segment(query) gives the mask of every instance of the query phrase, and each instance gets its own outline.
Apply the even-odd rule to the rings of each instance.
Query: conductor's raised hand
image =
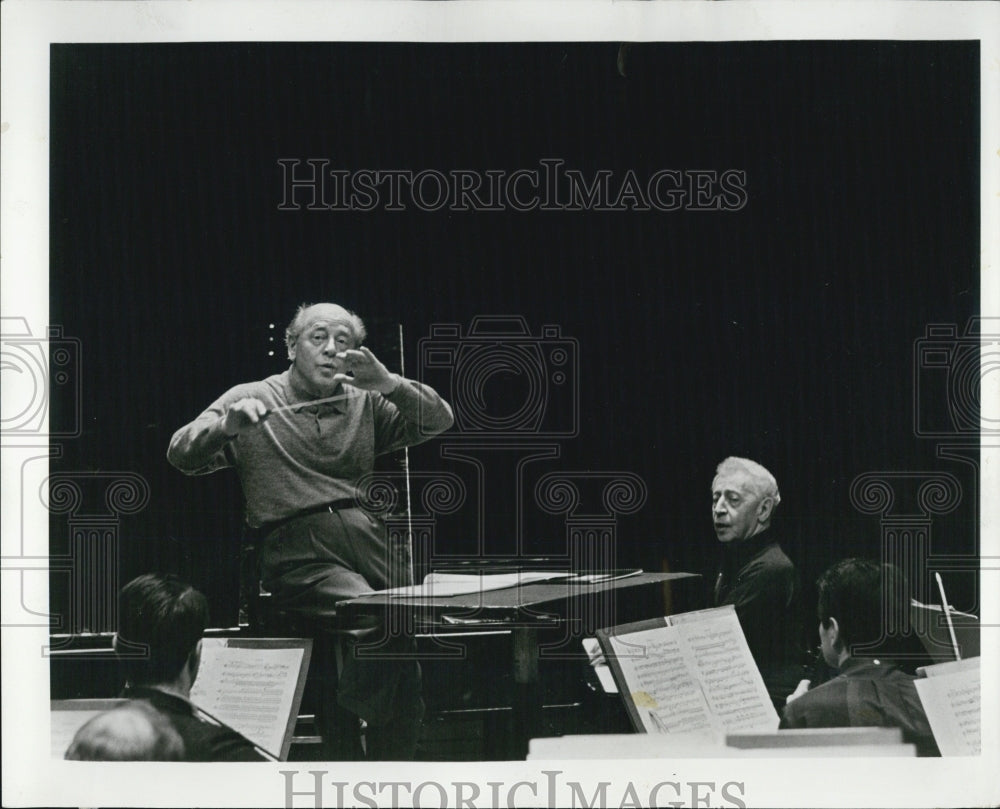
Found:
[[[223,429],[226,434],[233,437],[258,428],[268,416],[269,412],[263,402],[254,398],[246,398],[237,401],[230,405],[223,419]]]
[[[361,346],[360,348],[347,350],[337,354],[337,359],[341,361],[344,372],[337,374],[336,379],[341,382],[352,385],[356,387],[388,394],[395,390],[399,383],[399,377],[389,372],[386,368],[367,347]]]

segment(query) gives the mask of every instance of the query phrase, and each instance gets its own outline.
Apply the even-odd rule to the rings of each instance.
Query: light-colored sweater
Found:
[[[269,410],[310,401],[313,397],[293,385],[288,371],[257,382],[236,385],[221,396],[193,421],[174,433],[167,454],[170,463],[185,474],[206,474],[228,466],[237,469],[246,501],[248,522],[255,526],[284,518],[309,507],[356,495],[356,482],[373,469],[375,456],[419,443],[449,428],[453,422],[452,409],[432,388],[404,378],[391,394],[384,395],[347,385],[340,387],[341,400],[271,413],[261,426],[230,439],[222,428],[229,405],[248,397],[259,399]]]

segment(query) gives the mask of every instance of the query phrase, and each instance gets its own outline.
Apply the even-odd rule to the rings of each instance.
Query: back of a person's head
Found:
[[[116,644],[122,656],[129,682],[134,685],[165,683],[175,681],[192,651],[202,637],[208,621],[208,606],[205,596],[185,582],[172,575],[145,574],[129,582],[122,590],[119,601],[119,623]],[[146,646],[146,652],[135,651]]]
[[[834,564],[821,575],[817,583],[818,595],[818,618],[828,628],[831,617],[837,620],[841,642],[849,647],[853,645],[870,645],[886,640],[887,635],[898,628],[909,603],[906,580],[899,569],[894,566],[860,558],[849,558]]]
[[[95,716],[78,730],[65,754],[65,759],[87,761],[183,761],[185,752],[182,739],[166,718],[161,715],[149,704],[143,701],[136,700]]]

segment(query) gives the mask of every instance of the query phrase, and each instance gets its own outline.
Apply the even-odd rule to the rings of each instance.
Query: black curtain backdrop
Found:
[[[728,453],[753,457],[772,469],[782,489],[778,526],[807,583],[841,556],[880,554],[881,520],[852,506],[849,487],[859,474],[884,470],[951,473],[963,487],[961,504],[931,522],[931,555],[976,554],[975,465],[937,457],[941,441],[915,434],[915,414],[946,424],[949,368],[915,368],[914,353],[930,324],[955,324],[959,336],[979,310],[979,50],[976,42],[754,42],[734,43],[384,44],[377,43],[52,45],[51,53],[51,322],[81,341],[81,435],[65,441],[53,471],[139,472],[150,484],[149,504],[120,522],[119,580],[153,569],[176,571],[210,595],[215,624],[235,622],[241,495],[234,473],[187,479],[165,462],[170,435],[230,386],[284,369],[280,333],[301,301],[334,300],[366,316],[401,322],[407,371],[418,374],[418,343],[437,323],[469,326],[473,316],[521,315],[535,337],[547,324],[577,342],[578,434],[557,441],[560,456],[526,466],[526,488],[548,471],[632,472],[649,491],[644,508],[616,520],[617,562],[652,569],[711,569],[718,549],[709,520],[709,488],[715,465]],[[659,169],[745,171],[746,204],[738,211],[388,211],[320,211],[279,209],[284,193],[281,159],[314,159],[343,170],[536,170],[550,157],[587,176],[608,169],[614,187],[630,169],[643,181]],[[541,554],[565,551],[565,521],[532,506],[526,491],[522,551]],[[437,552],[461,554],[476,550],[476,506],[440,521]],[[515,553],[510,502],[497,502],[482,519],[490,552]],[[413,470],[452,472],[474,482],[473,467],[441,456],[439,439],[411,451]],[[976,610],[974,577],[953,571],[946,579],[957,607]],[[486,477],[504,491],[517,450],[491,455]],[[52,516],[51,553],[66,552],[66,517]],[[524,381],[514,375],[488,395],[515,397]],[[65,611],[67,583],[53,578],[53,610]],[[556,419],[572,404],[554,393],[544,402]],[[68,418],[73,404],[55,394],[52,419]]]

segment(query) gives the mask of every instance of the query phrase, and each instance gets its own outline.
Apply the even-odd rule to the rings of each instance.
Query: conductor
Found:
[[[285,332],[290,368],[282,373],[231,388],[173,436],[167,454],[170,463],[185,474],[206,474],[229,466],[237,471],[245,497],[247,522],[263,537],[260,556],[262,585],[269,590],[278,608],[332,624],[336,602],[402,583],[403,566],[394,559],[383,522],[357,507],[357,481],[373,469],[375,457],[421,442],[448,429],[454,421],[450,406],[431,388],[390,372],[363,343],[367,332],[360,317],[335,303],[301,305]],[[419,667],[414,660],[346,657],[336,697],[339,704],[367,721],[367,757],[401,760],[413,757],[423,711]]]

